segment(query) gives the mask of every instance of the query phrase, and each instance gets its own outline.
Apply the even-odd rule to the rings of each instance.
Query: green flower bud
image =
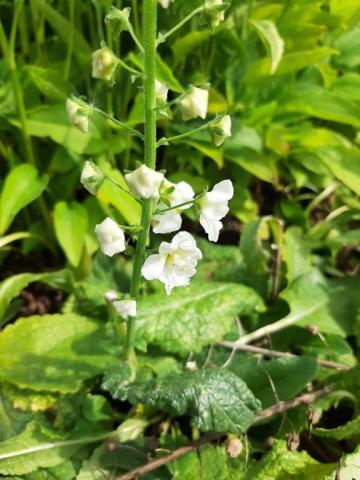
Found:
[[[94,195],[98,192],[102,185],[104,181],[105,177],[101,170],[91,161],[86,161],[83,169],[81,175],[80,181],[86,190],[90,193]]]
[[[129,29],[130,21],[130,15],[131,9],[128,7],[121,10],[111,5],[109,12],[105,17],[105,23],[111,26],[113,32],[113,36],[116,37],[123,31]]]
[[[225,115],[218,120],[214,122],[209,125],[208,129],[213,141],[215,146],[218,147],[222,145],[227,138],[231,137],[231,119],[230,115]]]

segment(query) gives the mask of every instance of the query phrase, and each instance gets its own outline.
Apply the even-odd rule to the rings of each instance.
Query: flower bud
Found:
[[[167,87],[157,80],[156,79],[155,89],[156,99],[158,104],[161,105],[166,104],[167,100],[168,93],[169,89]]]
[[[161,173],[151,169],[145,165],[141,165],[139,168],[132,172],[125,175],[125,179],[131,191],[135,197],[140,198],[158,198],[160,186],[164,179],[164,175]]]
[[[69,120],[71,123],[84,133],[89,133],[89,121],[88,114],[87,110],[75,101],[69,98],[68,98],[66,102],[66,108]]]
[[[81,175],[80,181],[86,190],[88,190],[90,194],[96,195],[103,183],[105,178],[101,170],[91,161],[86,161],[83,169]]]
[[[206,0],[205,5],[205,13],[209,18],[212,27],[216,27],[223,21],[225,17],[224,13],[228,6],[228,3],[222,1],[224,0]]]
[[[229,456],[235,458],[239,456],[242,453],[243,447],[241,440],[242,439],[236,438],[231,438],[228,443],[227,446],[226,451]]]
[[[111,303],[118,299],[118,293],[114,290],[113,290],[106,292],[104,295],[105,300],[110,303]]]
[[[95,232],[100,243],[101,249],[104,254],[111,257],[117,253],[123,252],[126,248],[125,240],[125,236],[123,231],[120,227],[115,221],[108,217],[100,224],[96,225]]]
[[[198,117],[205,119],[207,114],[208,104],[208,98],[209,94],[207,90],[198,88],[193,86],[190,91],[181,99],[180,104],[182,115],[183,120],[186,121]]]
[[[208,129],[213,141],[215,146],[218,147],[222,145],[227,138],[231,137],[231,119],[230,115],[226,115],[214,122],[209,125]]]
[[[129,317],[136,317],[137,305],[136,301],[134,300],[118,300],[120,301],[115,301],[114,300],[113,305],[116,311],[122,318],[126,319]]]
[[[158,0],[158,2],[163,8],[167,9],[172,1],[175,1],[173,0]]]
[[[117,59],[113,52],[107,47],[103,47],[99,49],[92,53],[92,74],[93,78],[109,81],[113,80],[113,79],[117,64]]]
[[[121,10],[113,6],[111,6],[109,11],[105,17],[105,23],[110,26],[113,32],[114,37],[118,36],[123,30],[128,30],[130,22],[130,15],[131,9],[128,7]]]

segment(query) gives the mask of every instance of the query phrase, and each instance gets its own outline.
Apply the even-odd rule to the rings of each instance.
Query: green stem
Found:
[[[134,22],[135,28],[135,32],[138,37],[140,34],[140,27],[139,16],[138,5],[138,1],[136,0],[132,0],[132,7]]]
[[[113,184],[118,188],[133,198],[136,202],[141,203],[136,197],[134,197],[130,191],[120,185],[120,184],[109,177],[107,176],[105,176],[105,179]]]
[[[144,50],[144,72],[145,70],[144,85],[145,119],[145,165],[152,169],[156,169],[156,97],[155,92],[156,70],[156,36],[157,14],[157,0],[143,0],[143,28]],[[144,260],[146,243],[149,234],[152,212],[152,199],[145,199],[143,202],[141,218],[141,225],[142,229],[139,234],[135,253],[133,270],[130,293],[132,298],[138,301],[139,297],[142,264]],[[135,334],[136,317],[130,317],[128,323],[125,355],[128,360],[132,354]]]
[[[75,25],[75,0],[69,0],[69,20],[70,26],[69,39],[67,47],[67,53],[64,68],[64,80],[68,80],[70,72],[72,57],[74,43]]]
[[[140,76],[138,77],[143,77],[143,73],[131,67],[126,63],[119,58],[118,57],[117,61],[119,64],[121,66],[126,70],[135,75]]]
[[[187,205],[192,204],[193,204],[198,200],[203,197],[206,193],[207,192],[204,192],[194,197],[192,200],[181,203],[164,209],[154,211],[154,215],[164,214],[163,213],[180,208]]]
[[[195,133],[206,129],[214,122],[219,120],[219,116],[217,116],[217,117],[203,125],[199,126],[199,127],[184,133],[171,137],[165,137],[160,139],[157,143],[157,147],[168,144],[170,142],[176,141],[193,135]]]
[[[130,127],[129,126],[113,117],[102,110],[98,108],[94,107],[91,108],[98,113],[99,113],[116,124],[130,132],[135,136],[140,137],[138,138],[144,139],[144,137],[142,133]]]
[[[166,41],[168,37],[169,37],[185,24],[190,20],[196,15],[204,10],[204,6],[199,6],[189,14],[185,17],[177,24],[174,27],[164,34],[160,34],[158,38],[157,39],[156,44],[157,46],[162,43]]]

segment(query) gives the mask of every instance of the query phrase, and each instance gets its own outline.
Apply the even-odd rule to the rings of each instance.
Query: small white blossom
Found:
[[[120,301],[115,301],[114,300],[113,305],[116,311],[119,315],[125,319],[129,317],[136,317],[137,308],[137,304],[135,300],[118,300]]]
[[[181,211],[191,207],[193,205],[188,204],[160,214],[154,215],[152,219],[153,229],[154,233],[161,234],[171,233],[180,229],[182,224]],[[174,184],[164,179],[163,189],[167,189],[173,187],[174,190],[165,196],[171,207],[174,207],[193,200],[195,194],[192,188],[188,183],[183,181],[176,184]],[[159,209],[163,209],[167,208],[165,204],[161,202],[158,207]]]
[[[158,0],[158,2],[163,8],[167,9],[172,1],[175,1],[173,0]]]
[[[200,223],[208,235],[209,241],[217,242],[219,237],[219,233],[223,226],[222,222],[220,220],[229,212],[228,202],[233,196],[234,192],[232,182],[229,180],[224,180],[215,185],[212,191],[206,193],[200,200],[201,209],[200,218]]]
[[[196,371],[198,369],[196,361],[188,361],[186,364],[186,369],[190,370],[191,371]]]
[[[184,121],[199,117],[205,119],[207,114],[209,93],[208,90],[202,89],[196,87],[192,87],[188,93],[181,99],[180,104],[181,109],[182,117]]]
[[[135,197],[140,198],[158,198],[160,186],[164,179],[164,175],[151,169],[143,164],[139,168],[132,172],[125,175],[125,179],[131,191]]]
[[[126,247],[125,240],[125,236],[123,231],[120,227],[115,221],[108,217],[101,223],[95,226],[95,232],[100,243],[101,249],[105,255],[112,257],[113,255],[124,251]]]
[[[81,175],[80,181],[84,187],[92,194],[95,195],[99,190],[105,179],[104,175],[100,169],[91,161],[86,161],[83,169]]]
[[[71,123],[84,133],[89,133],[89,120],[84,109],[76,102],[72,99],[68,98],[66,102],[66,108],[69,120]]]
[[[161,104],[165,104],[167,102],[167,98],[169,89],[167,87],[157,80],[156,79],[155,88],[155,92],[157,101]]]
[[[117,63],[116,57],[112,51],[108,47],[104,47],[97,50],[92,53],[92,77],[98,79],[108,81],[112,80],[116,69]]]
[[[216,10],[211,8],[214,7],[219,6],[224,4],[223,0],[206,0],[205,5],[205,11],[209,16],[211,20],[211,24],[213,27],[217,27],[225,18],[225,10],[219,11]]]
[[[111,303],[118,299],[118,293],[114,290],[113,290],[106,292],[104,295],[105,300],[110,303]]]
[[[217,121],[210,124],[209,129],[210,134],[213,140],[215,146],[218,147],[222,145],[226,139],[231,137],[231,126],[232,124],[230,115],[225,115]]]
[[[159,253],[149,256],[146,260],[142,268],[142,275],[148,280],[153,280],[157,279],[164,283],[166,294],[169,295],[174,287],[183,286],[188,286],[190,282],[190,278],[196,273],[196,266],[198,262],[202,257],[201,251],[197,248],[196,243],[192,235],[187,232],[182,231],[173,237],[171,243],[165,242],[160,243]]]

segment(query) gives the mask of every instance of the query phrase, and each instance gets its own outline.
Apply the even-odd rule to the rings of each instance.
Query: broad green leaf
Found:
[[[269,52],[271,60],[271,65],[270,74],[273,74],[276,70],[282,58],[284,51],[284,41],[280,35],[278,31],[275,23],[270,20],[260,20],[258,21],[251,21],[251,23],[255,28],[264,43],[266,48]]]
[[[202,283],[197,285],[195,281],[190,287],[178,289],[169,297],[162,294],[152,295],[144,298],[140,303],[136,327],[137,343],[142,349],[147,343],[155,345],[165,351],[185,355],[190,352],[196,352],[206,345],[218,342],[231,328],[237,315],[245,315],[253,312],[263,306],[262,300],[256,292],[249,288],[242,285],[227,283]]]
[[[79,265],[83,251],[88,220],[87,210],[80,204],[76,202],[59,202],[55,205],[54,216],[54,225],[57,238],[70,263],[75,267]]]
[[[83,380],[92,377],[118,361],[115,356],[108,353],[111,343],[107,335],[105,325],[84,317],[71,313],[63,314],[35,316],[19,319],[13,324],[6,327],[0,334],[0,355],[1,363],[0,380],[6,382],[14,384],[21,388],[29,388],[35,391],[45,390],[51,392],[57,392],[68,393],[77,391],[82,385]]]
[[[333,464],[322,464],[313,459],[306,451],[298,452],[289,451],[285,441],[281,440],[276,440],[271,450],[266,454],[259,461],[250,463],[249,467],[246,472],[245,480],[280,480],[297,479],[295,480],[323,479],[325,475],[333,471],[337,466]]]
[[[346,32],[337,39],[335,46],[339,52],[339,56],[335,59],[340,65],[344,65],[350,68],[357,68],[360,64],[360,27],[357,27],[352,30]]]
[[[331,121],[347,124],[356,127],[360,127],[360,106],[353,102],[337,96],[336,94],[319,87],[310,87],[298,92],[293,100],[292,100],[283,107],[285,111],[301,113],[318,118]]]
[[[137,382],[125,384],[123,389],[119,388],[115,372],[110,373],[104,382],[103,387],[111,392],[115,398],[126,398],[133,404],[141,403],[168,412],[172,415],[180,416],[187,415],[191,416],[195,424],[204,432],[223,432],[242,433],[250,426],[259,410],[260,404],[256,399],[243,381],[230,371],[217,368],[210,368],[191,372],[184,372],[180,374],[161,378],[148,382]],[[119,381],[123,383],[123,376]]]
[[[20,294],[21,290],[28,286],[31,282],[41,282],[49,284],[54,287],[62,289],[66,291],[71,291],[73,287],[73,279],[69,270],[62,270],[61,271],[46,273],[24,273],[11,276],[0,283],[0,325],[7,308],[12,300]]]
[[[16,167],[7,175],[2,189],[0,201],[0,235],[2,235],[7,229],[18,212],[41,195],[49,181],[47,175],[40,176],[37,170],[33,165],[24,164]]]
[[[238,165],[248,172],[262,180],[266,182],[273,183],[277,181],[277,173],[275,165],[267,155],[258,153],[254,151],[247,148],[239,148],[237,152],[231,151],[227,151],[225,155],[225,159]]]
[[[281,75],[293,73],[315,64],[319,61],[325,58],[333,55],[337,53],[337,51],[333,49],[325,47],[319,47],[312,49],[288,53],[283,56],[274,74],[275,75]],[[245,75],[245,80],[247,84],[251,84],[260,80],[270,74],[271,68],[271,60],[268,58],[261,60],[254,63],[249,67]]]
[[[329,429],[323,428],[317,428],[313,430],[313,434],[320,437],[329,438],[334,439],[339,441],[347,439],[354,437],[359,437],[360,433],[360,416],[358,416],[343,425],[338,427]]]
[[[175,63],[179,63],[189,54],[203,43],[210,38],[213,33],[211,30],[202,30],[200,31],[191,31],[182,37],[176,40],[171,46],[174,55]]]
[[[330,147],[318,150],[317,154],[333,174],[333,175],[341,181],[357,194],[360,195],[360,151],[357,147],[348,148],[340,146],[335,147]]]
[[[186,140],[185,143],[196,149],[204,155],[210,158],[215,161],[220,169],[223,165],[223,154],[221,150],[221,149],[214,147],[212,144],[208,143],[202,143],[189,140]]]
[[[29,76],[31,80],[38,89],[43,95],[51,100],[59,102],[65,102],[66,98],[70,96],[71,92],[71,88],[68,82],[64,80],[59,72],[55,70],[34,65],[26,65],[26,72]]]
[[[49,137],[55,142],[75,153],[92,155],[102,153],[111,149],[114,153],[123,151],[125,145],[125,141],[121,131],[117,131],[116,136],[113,136],[109,127],[106,121],[98,116],[96,118],[89,133],[85,134],[69,122],[64,103],[51,106],[44,105],[28,112],[27,117],[27,124],[30,136],[44,138]],[[11,117],[8,122],[20,129],[21,125],[17,117]]]
[[[286,277],[289,284],[298,278],[310,272],[312,267],[309,247],[303,234],[299,227],[289,227],[285,233],[285,237],[283,257],[287,270]]]
[[[349,454],[345,455],[340,459],[339,466],[333,468],[332,474],[326,476],[323,480],[357,480],[360,476],[360,450],[359,445],[355,450],[355,451]]]
[[[47,429],[34,421],[29,423],[24,431],[18,435],[5,441],[0,444],[0,473],[3,475],[24,475],[36,471],[40,468],[44,468],[53,467],[62,463],[80,446],[78,445],[70,445],[54,448],[41,449],[40,445],[48,445],[52,443],[61,441],[62,439],[59,435]],[[33,453],[32,449],[39,450]]]
[[[237,458],[230,458],[227,454],[224,446],[206,447],[201,449],[197,452],[191,452],[168,464],[168,469],[172,474],[174,479],[181,480],[181,479],[192,480],[206,479],[207,480],[243,480],[245,467],[245,462],[243,457]]]
[[[314,380],[317,370],[317,363],[316,359],[309,357],[293,357],[289,358],[273,359],[269,361],[264,361],[260,363],[255,363],[249,368],[241,368],[233,369],[233,371],[243,379],[257,399],[261,401],[263,408],[267,408],[272,405],[276,404],[277,398],[281,401],[289,400],[293,398],[303,390],[307,384]],[[274,392],[272,386],[276,389]]]

